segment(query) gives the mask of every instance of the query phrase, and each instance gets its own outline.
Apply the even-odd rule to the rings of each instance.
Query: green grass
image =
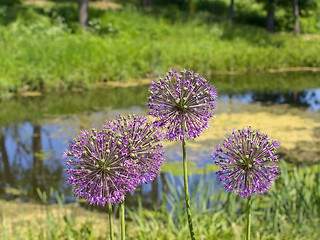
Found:
[[[287,165],[283,161],[280,165],[281,169],[281,175],[268,193],[262,196],[253,196],[252,238],[264,240],[284,239],[291,240],[300,240],[319,239],[320,235],[319,227],[320,221],[320,165],[310,167]],[[40,197],[45,204],[42,208],[41,216],[37,215],[38,207],[31,205],[27,208],[21,203],[11,203],[10,208],[2,209],[0,217],[0,238],[5,240],[22,239],[34,240],[39,239],[105,239],[108,233],[106,212],[100,214],[95,210],[89,211],[79,207],[62,204],[63,199],[57,194],[58,206],[46,204],[53,192],[48,195],[41,193]],[[245,239],[246,210],[246,199],[219,190],[205,178],[201,178],[196,187],[191,190],[191,199],[196,236],[200,239]],[[167,179],[169,191],[162,193],[164,201],[159,205],[155,205],[152,210],[143,207],[138,193],[138,201],[137,205],[127,210],[126,218],[127,230],[127,239],[152,239],[156,240],[167,239],[186,239],[189,233],[187,228],[183,197],[183,189],[175,187],[182,184],[182,178],[174,179],[170,175]],[[118,219],[116,219],[115,229],[116,237],[119,237]],[[20,215],[16,216],[16,211],[20,211]],[[14,222],[14,227],[9,228]],[[33,221],[25,221],[29,218]]]
[[[297,167],[289,166],[283,162],[281,164],[281,177],[266,195],[253,197],[252,239],[319,239],[320,233],[318,226],[320,222],[320,179],[319,164],[312,167]],[[209,189],[211,188],[206,181],[200,180],[199,184],[192,193],[192,201],[193,217],[196,234],[200,239],[245,239],[246,214],[246,199],[236,196],[232,193],[219,192],[215,194],[210,193]],[[133,220],[133,224],[139,223],[139,228],[135,236],[138,239],[184,239],[188,234],[188,229],[186,225],[186,216],[184,212],[183,195],[183,189],[174,190],[176,185],[174,182],[170,188],[172,194],[165,196],[172,210],[168,213],[163,206],[155,212],[151,211],[147,211],[140,207],[131,211],[129,215]],[[153,229],[158,229],[159,232],[154,233]],[[198,191],[198,195],[194,194]]]
[[[163,15],[152,15],[136,9],[128,7],[118,10],[109,10],[105,11],[92,9],[90,13],[93,20],[91,28],[87,32],[83,32],[77,25],[76,4],[63,3],[44,7],[1,7],[0,12],[0,45],[0,57],[2,61],[0,68],[0,94],[5,94],[9,92],[67,90],[77,88],[91,88],[95,82],[108,81],[132,81],[136,79],[163,74],[170,68],[190,68],[207,76],[211,76],[218,71],[263,71],[271,69],[302,67],[320,67],[320,59],[317,54],[320,50],[319,39],[304,40],[304,37],[294,37],[290,34],[285,33],[270,35],[262,28],[246,25],[231,24],[214,21],[209,14],[203,13],[187,18],[181,17],[172,22]]]

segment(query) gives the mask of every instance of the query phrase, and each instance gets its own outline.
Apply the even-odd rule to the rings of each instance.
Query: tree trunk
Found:
[[[298,0],[293,0],[292,2],[293,6],[293,10],[294,22],[294,33],[297,34],[295,35],[300,34],[300,30],[299,17],[299,11]]]
[[[268,32],[273,33],[274,31],[274,11],[272,10],[268,10],[266,24],[266,28]]]
[[[141,2],[142,6],[147,7],[152,7],[152,0],[141,0]]]
[[[267,11],[266,28],[268,32],[273,33],[274,31],[274,26],[275,12],[277,1],[278,0],[271,0],[267,6],[266,5]]]
[[[82,28],[86,28],[88,26],[89,12],[89,0],[78,0],[78,8],[79,20],[79,24],[80,24]]]
[[[228,19],[231,23],[233,18],[234,4],[234,0],[230,0],[230,2],[228,14]]]

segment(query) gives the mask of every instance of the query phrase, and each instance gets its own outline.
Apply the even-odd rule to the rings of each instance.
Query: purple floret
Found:
[[[80,135],[71,142],[69,150],[64,155],[68,167],[67,171],[68,175],[67,180],[68,184],[73,185],[75,196],[88,200],[91,204],[104,206],[109,203],[123,202],[128,191],[132,193],[136,188],[141,185],[142,181],[152,180],[159,175],[163,160],[162,155],[161,134],[154,126],[147,122],[145,117],[130,117],[118,117],[118,119],[106,122],[103,130],[99,131],[93,129],[90,131],[84,130],[80,131]]]
[[[246,129],[233,130],[232,134],[228,135],[225,139],[213,152],[213,159],[216,165],[220,166],[223,169],[216,171],[219,176],[219,180],[226,191],[232,191],[241,196],[246,198],[253,194],[262,194],[269,190],[274,180],[278,178],[280,173],[279,167],[275,164],[279,161],[279,156],[275,154],[276,150],[280,147],[280,142],[276,140],[271,140],[266,134],[262,134],[248,126]]]
[[[217,92],[214,86],[209,84],[207,80],[190,70],[183,70],[179,71],[175,70],[169,70],[165,76],[161,77],[157,80],[151,82],[149,89],[150,96],[147,107],[151,109],[150,115],[156,118],[155,124],[160,127],[166,130],[166,138],[171,141],[180,139],[182,141],[184,136],[193,139],[199,136],[204,131],[202,130],[209,127],[210,118],[214,117],[213,111],[215,108],[215,101],[217,98]]]
[[[151,124],[145,116],[135,116],[129,115],[127,118],[122,117],[112,120],[106,121],[104,125],[104,129],[110,129],[120,135],[123,142],[122,143],[125,147],[125,153],[128,160],[135,163],[136,168],[139,175],[137,176],[145,183],[153,180],[160,174],[161,170],[164,160],[163,156],[164,152],[163,150],[163,146],[161,142],[163,139],[163,134],[155,125]]]

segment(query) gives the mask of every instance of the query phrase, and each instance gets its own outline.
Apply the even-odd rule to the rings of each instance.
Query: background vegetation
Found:
[[[253,0],[235,1],[233,22],[227,21],[228,1],[211,1],[207,0],[191,1],[153,1],[153,8],[143,8],[140,1],[120,1],[103,5],[101,1],[90,1],[89,25],[85,31],[79,25],[76,1],[67,0],[53,1],[30,1],[14,5],[0,5],[0,84],[0,94],[4,95],[11,92],[66,90],[93,87],[95,82],[118,81],[134,81],[139,78],[153,77],[162,74],[170,68],[191,68],[209,77],[217,73],[259,71],[274,69],[311,68],[316,69],[320,67],[320,47],[318,34],[304,34],[293,37],[291,21],[285,6],[276,11],[275,25],[279,33],[271,34],[264,29],[266,11],[263,4]],[[319,33],[319,3],[312,4],[313,8],[301,8],[301,28],[303,33]]]

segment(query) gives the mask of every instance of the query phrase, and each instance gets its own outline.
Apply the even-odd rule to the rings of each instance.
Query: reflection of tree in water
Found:
[[[29,198],[34,198],[38,199],[37,189],[48,192],[50,188],[57,189],[62,186],[61,182],[63,179],[63,171],[61,166],[45,152],[42,145],[45,139],[48,141],[49,151],[53,151],[52,139],[48,136],[42,137],[46,132],[40,124],[33,124],[31,135],[27,133],[30,126],[13,124],[9,126],[0,128],[0,194],[6,198],[27,196]],[[6,187],[12,188],[20,190],[13,196],[6,191]]]
[[[0,144],[1,158],[3,165],[3,174],[0,175],[4,176],[4,178],[5,182],[11,186],[14,186],[15,184],[15,179],[11,171],[10,167],[9,160],[5,144],[5,131],[2,130],[5,128],[0,128]]]
[[[13,186],[14,186],[14,178],[11,172],[9,163],[7,151],[5,145],[5,136],[4,129],[6,128],[2,127],[4,128],[0,128],[0,143],[1,163],[0,167],[1,171],[0,178],[0,193],[2,196],[5,192],[5,186],[7,183]]]
[[[55,189],[59,189],[60,184],[63,179],[63,173],[62,166],[55,166],[51,167],[50,165],[55,163],[54,159],[50,159],[48,153],[47,155],[42,146],[42,141],[43,136],[42,136],[45,132],[40,124],[36,123],[33,127],[32,143],[33,161],[32,160],[33,165],[29,170],[27,175],[29,175],[30,183],[28,194],[30,197],[34,197],[38,198],[37,188],[48,193],[51,188]],[[51,142],[51,138],[48,136],[44,138],[48,141],[48,145],[50,146],[50,150],[54,150]]]
[[[37,124],[35,124],[33,128],[32,145],[33,158],[32,177],[31,183],[32,189],[32,193],[35,197],[37,193],[37,188],[38,188],[43,191],[46,189],[47,183],[45,175],[48,174],[43,163],[44,159],[44,157],[41,140],[41,126]]]
[[[311,108],[315,110],[320,110],[320,88],[316,89],[314,89],[312,90],[306,91],[306,93],[303,99],[301,100],[307,102],[310,106],[311,104]]]
[[[262,93],[256,94],[258,93],[253,93],[252,96],[253,101],[268,102],[276,104],[283,104],[285,103],[295,105],[299,105],[303,104],[300,101],[300,95],[304,93],[302,92],[293,91],[291,92],[285,92],[287,93],[279,92],[272,92]]]
[[[50,155],[50,151],[54,151],[53,141],[50,136],[50,131],[43,125],[38,122],[31,124],[29,123],[20,125],[18,124],[12,124],[7,127],[2,127],[0,130],[0,194],[4,197],[8,198],[15,197],[25,197],[35,199],[39,199],[37,189],[49,193],[50,188],[57,190],[61,193],[68,195],[70,189],[64,185],[65,180],[62,162],[57,163],[56,154]],[[166,182],[163,174],[152,182],[147,185],[143,184],[143,191],[137,190],[133,198],[128,193],[128,204],[132,206],[137,206],[137,196],[141,197],[143,204],[148,205],[151,209],[156,204],[160,204],[161,200],[161,188],[166,189]],[[14,196],[9,196],[5,188],[6,186],[10,188],[18,189],[20,192]],[[80,120],[80,124],[88,125],[90,118],[86,115]]]
[[[237,95],[233,95],[236,97],[241,99],[242,98],[244,99],[250,95],[251,98],[253,102],[257,101],[275,104],[288,104],[296,106],[306,106],[311,108],[312,109],[316,110],[320,110],[320,89],[315,89],[311,90],[300,91],[278,92],[265,92],[261,93],[257,92],[253,92],[247,93],[241,96]]]

